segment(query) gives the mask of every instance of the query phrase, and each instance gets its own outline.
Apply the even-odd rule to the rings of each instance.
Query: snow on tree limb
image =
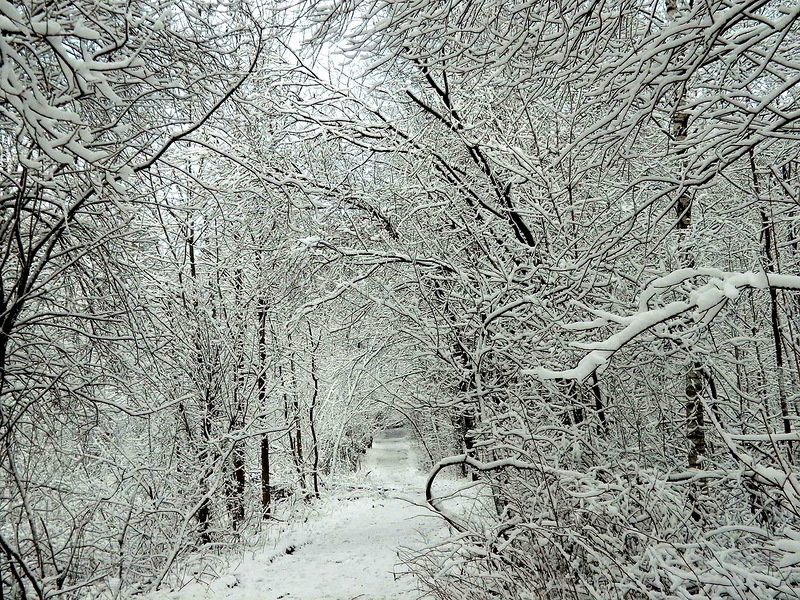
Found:
[[[595,372],[602,372],[615,353],[642,334],[660,324],[687,313],[691,313],[692,320],[699,324],[709,324],[729,301],[736,299],[743,289],[765,289],[770,288],[794,290],[800,290],[800,276],[772,273],[738,272],[725,272],[714,269],[701,268],[691,269],[687,268],[678,270],[656,280],[640,295],[639,311],[627,317],[618,316],[602,318],[590,322],[570,324],[567,329],[591,329],[605,325],[612,321],[624,325],[623,329],[602,341],[580,346],[591,351],[581,359],[575,368],[562,370],[553,370],[542,367],[524,370],[525,374],[542,380],[571,379],[583,382]],[[648,304],[659,294],[695,277],[710,277],[706,284],[691,291],[687,300],[672,302],[657,308],[647,308]]]

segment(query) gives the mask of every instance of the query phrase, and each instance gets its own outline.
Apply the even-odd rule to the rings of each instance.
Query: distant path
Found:
[[[397,549],[403,546],[420,547],[423,536],[429,538],[443,535],[443,524],[431,512],[408,501],[423,503],[424,477],[417,469],[409,431],[404,428],[386,429],[376,436],[362,463],[360,474],[351,487],[328,500],[323,500],[320,510],[305,523],[293,527],[268,547],[253,554],[249,553],[241,565],[209,586],[190,585],[178,592],[153,594],[161,598],[192,600],[408,600],[422,598],[412,577],[402,574],[405,568],[398,560]]]

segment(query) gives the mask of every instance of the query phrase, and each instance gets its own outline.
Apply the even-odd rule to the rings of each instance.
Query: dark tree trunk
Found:
[[[608,436],[610,432],[606,414],[605,408],[597,374],[596,372],[592,372],[592,381],[591,390],[595,400],[594,408],[600,422],[600,432],[605,435]]]
[[[270,459],[269,440],[268,435],[264,434],[260,441],[260,455],[261,477],[261,495],[262,517],[267,520],[272,516],[271,497],[270,468]]]
[[[212,392],[213,383],[211,374],[200,339],[196,337],[195,344],[196,360],[200,379],[203,390],[202,408],[203,412],[201,419],[198,459],[201,469],[199,485],[200,504],[195,514],[198,525],[198,538],[200,543],[205,545],[211,543],[210,524],[212,517],[211,510],[209,481],[213,473],[213,461],[211,456],[212,414],[214,410],[214,400]],[[196,242],[193,224],[189,224],[186,231],[186,245],[191,279],[196,282],[197,276],[196,257],[195,246]],[[192,305],[196,312],[199,308],[199,303],[196,296]]]
[[[768,290],[770,301],[770,321],[777,372],[776,376],[778,392],[778,398],[784,433],[791,433],[792,429],[785,384],[784,353],[781,331],[782,327],[780,320],[778,290],[770,286]],[[761,231],[764,244],[765,262],[764,268],[765,272],[778,272],[778,250],[775,244],[775,232],[774,223],[770,215],[763,209],[760,211],[761,223]],[[761,190],[756,168],[754,155],[751,150],[749,157],[754,190],[756,201],[762,197]],[[789,442],[787,457],[791,462],[792,456],[792,446]]]
[[[310,431],[312,439],[312,456],[313,454],[312,474],[313,496],[319,498],[319,453],[317,435],[315,421],[315,413],[319,392],[319,380],[316,368],[316,351],[320,343],[313,340],[313,333],[310,323],[308,325],[311,348],[311,375],[313,384],[313,388],[309,408],[309,417]]]
[[[259,368],[257,382],[259,402],[259,407],[261,411],[265,410],[268,401],[266,373],[267,363],[267,349],[266,344],[267,314],[265,302],[262,298],[258,315],[258,342]],[[260,444],[261,497],[262,518],[267,519],[271,517],[270,457],[269,438],[266,433],[261,437]]]
[[[198,454],[198,459],[202,470],[199,485],[199,492],[201,496],[201,502],[195,516],[198,522],[198,531],[200,544],[207,544],[211,543],[210,530],[211,515],[210,488],[209,482],[213,474],[213,461],[210,450],[210,443],[212,430],[211,413],[213,401],[207,391],[205,402],[205,410],[202,418],[201,429],[200,450]]]
[[[706,451],[705,419],[702,398],[706,381],[712,378],[701,363],[694,361],[687,368],[685,375],[685,412],[686,436],[688,444],[687,457],[687,466],[691,469],[701,469]],[[675,203],[676,219],[676,230],[678,234],[678,243],[677,258],[681,268],[693,268],[695,264],[695,257],[691,247],[688,234],[693,224],[692,212],[693,206],[693,195],[684,185],[680,190]],[[679,144],[683,143],[688,136],[690,114],[680,109],[686,96],[680,95],[676,100],[674,112],[671,121],[673,140]],[[703,517],[699,504],[699,497],[703,489],[703,483],[690,487],[688,496],[692,519],[698,521]],[[667,0],[667,12],[670,19],[675,19],[679,16],[676,0]],[[676,156],[685,156],[687,148],[679,148]],[[685,160],[682,160],[681,169],[686,169]],[[680,178],[685,180],[685,173],[680,173]]]
[[[290,349],[290,369],[292,389],[292,405],[294,429],[294,438],[293,442],[294,449],[294,461],[297,471],[299,479],[299,483],[304,495],[307,489],[306,475],[305,473],[302,428],[302,423],[300,409],[296,367],[294,356],[294,352]],[[290,433],[290,439],[293,434]],[[289,339],[290,344],[291,346],[291,339]]]
[[[244,524],[245,514],[246,469],[246,459],[244,441],[233,441],[231,453],[232,468],[231,472],[229,500],[229,511],[233,530],[238,532]],[[239,327],[235,330],[235,350],[236,354],[234,398],[233,404],[234,410],[231,420],[231,433],[235,436],[244,427],[245,407],[241,391],[245,384],[244,322],[240,319],[235,325]],[[237,305],[241,305],[243,301],[242,284],[242,269],[236,269],[234,283],[235,296]]]
[[[244,523],[245,515],[244,494],[245,496],[246,483],[245,454],[242,442],[237,442],[232,452],[233,476],[233,491],[232,520],[233,529],[236,531],[240,530]]]
[[[476,426],[476,420],[474,410],[470,408],[465,408],[459,415],[458,424],[464,451],[468,456],[475,457],[474,429]],[[478,476],[474,470],[470,470],[471,479],[477,482]],[[466,465],[462,462],[462,475],[467,476],[467,470]]]

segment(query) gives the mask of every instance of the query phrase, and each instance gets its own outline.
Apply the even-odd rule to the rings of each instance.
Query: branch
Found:
[[[426,503],[459,531],[463,532],[468,529],[445,513],[441,507],[437,505],[437,499],[433,497],[432,488],[433,484],[438,474],[447,467],[464,464],[482,472],[499,470],[507,468],[513,468],[521,470],[536,470],[550,474],[578,479],[583,479],[586,475],[580,472],[554,468],[539,464],[539,465],[512,458],[506,458],[488,462],[482,462],[466,454],[462,454],[444,458],[435,464],[426,482],[425,491]]]
[[[254,71],[263,48],[263,42],[259,37],[259,42],[250,65],[246,73],[241,77],[205,112],[201,118],[196,121],[189,127],[171,136],[151,158],[133,168],[135,173],[148,169],[159,160],[164,153],[176,142],[190,135],[204,125],[213,114],[235,93]]]
[[[596,372],[602,372],[615,353],[645,332],[660,324],[690,311],[695,322],[708,325],[729,301],[737,298],[743,289],[777,289],[800,290],[800,276],[771,273],[737,272],[724,272],[711,269],[682,269],[653,282],[640,296],[639,312],[627,317],[618,317],[613,320],[626,326],[603,341],[587,345],[592,350],[581,359],[575,368],[563,370],[552,370],[541,367],[523,370],[523,374],[535,377],[540,380],[572,379],[582,382]],[[676,301],[659,308],[646,309],[648,302],[656,295],[694,277],[712,275],[708,283],[690,292],[688,301]],[[580,328],[582,325],[571,325],[570,328]]]

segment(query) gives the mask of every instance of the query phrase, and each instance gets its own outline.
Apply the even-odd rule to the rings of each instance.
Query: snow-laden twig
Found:
[[[730,300],[736,300],[743,289],[779,289],[800,290],[800,276],[772,273],[738,272],[726,272],[715,269],[698,268],[678,270],[654,281],[640,294],[638,311],[630,316],[619,316],[570,325],[570,329],[591,329],[613,322],[623,325],[623,329],[602,341],[584,345],[591,351],[582,358],[573,369],[553,370],[542,367],[523,370],[524,374],[543,380],[566,379],[585,381],[595,372],[602,372],[614,354],[645,332],[660,324],[690,312],[693,321],[698,324],[709,325]],[[697,277],[709,277],[708,283],[689,292],[687,300],[675,301],[660,307],[648,308],[652,300],[665,291],[675,290],[678,285]]]

